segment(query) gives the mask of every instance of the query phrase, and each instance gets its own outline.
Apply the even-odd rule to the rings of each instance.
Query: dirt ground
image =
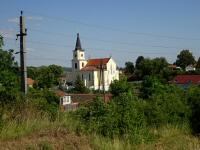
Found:
[[[22,138],[14,139],[10,140],[0,141],[0,150],[90,150],[91,148],[89,144],[89,140],[84,136],[79,136],[72,133],[69,133],[67,130],[63,129],[59,129],[55,130],[50,130],[42,131],[35,133],[29,134],[31,135],[23,136]]]

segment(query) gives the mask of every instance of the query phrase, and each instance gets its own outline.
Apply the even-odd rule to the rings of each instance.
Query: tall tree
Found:
[[[138,69],[140,69],[141,63],[144,59],[144,57],[142,56],[138,56],[138,58],[136,60],[135,68]]]
[[[160,77],[158,78],[164,78],[166,72],[168,67],[168,63],[164,57],[159,57],[161,58],[156,58],[152,59],[146,58],[141,62],[140,67],[136,70],[136,74],[139,79],[144,79],[145,76],[150,75],[155,75]]]
[[[198,59],[196,68],[199,69],[200,69],[200,56]]]
[[[7,51],[8,50],[3,50],[3,38],[0,34],[0,104],[1,102],[6,103],[7,101],[11,101],[15,99],[17,92],[18,90],[19,92],[19,82],[18,69],[16,61],[14,59],[13,52],[15,51],[11,50]]]
[[[134,66],[135,65],[131,62],[126,62],[125,65],[125,72],[129,74],[133,74],[135,69]]]
[[[192,53],[193,52],[191,52],[188,50],[182,50],[178,56],[177,55],[176,65],[180,66],[182,69],[185,69],[188,65],[193,64],[195,64],[195,59]]]

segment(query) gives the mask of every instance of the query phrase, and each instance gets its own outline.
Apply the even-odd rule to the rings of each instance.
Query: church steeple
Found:
[[[80,50],[84,51],[82,50],[84,49],[82,49],[80,40],[79,33],[77,33],[77,38],[76,42],[75,51]]]

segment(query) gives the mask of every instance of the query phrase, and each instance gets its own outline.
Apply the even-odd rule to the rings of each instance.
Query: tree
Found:
[[[192,53],[193,52],[191,52],[188,50],[182,50],[178,56],[177,55],[176,65],[180,66],[182,69],[185,69],[188,65],[195,64],[195,59]]]
[[[161,58],[156,58],[152,59],[146,58],[142,61],[140,63],[139,67],[136,71],[136,74],[139,79],[144,79],[145,76],[155,75],[160,77],[158,78],[165,78],[165,75],[168,70],[168,63],[164,57],[159,57]]]
[[[28,69],[29,73],[33,73],[28,75],[29,76],[34,76],[32,77],[36,76],[35,78],[38,82],[38,86],[41,88],[50,88],[54,85],[58,85],[59,83],[59,78],[63,72],[63,70],[61,66],[54,65],[51,65],[47,66],[43,66],[39,68],[34,68],[36,69],[32,68]],[[33,75],[36,73],[37,73],[37,75]]]
[[[126,93],[131,93],[132,92],[132,88],[130,84],[129,84],[125,78],[124,79],[118,80],[116,80],[110,84],[110,89],[109,89],[113,96],[118,96],[119,94]]]
[[[5,103],[9,101],[14,101],[16,98],[17,92],[19,92],[19,84],[18,67],[16,62],[14,59],[13,52],[15,51],[11,50],[8,51],[4,50],[3,49],[3,38],[4,37],[0,36],[0,102],[3,103],[1,102]]]
[[[200,69],[200,56],[198,59],[196,68],[199,69]]]
[[[187,99],[190,106],[192,113],[191,111],[190,123],[192,130],[195,134],[199,134],[200,132],[200,127],[199,129],[200,123],[200,116],[199,118],[200,114],[200,87],[198,86],[193,86],[195,87],[190,87],[187,92]]]
[[[144,57],[143,56],[139,56],[136,60],[135,68],[138,69],[140,69],[142,61],[144,60]]]
[[[78,75],[76,81],[75,82],[75,86],[73,90],[74,92],[81,93],[89,93],[89,89],[86,87],[85,86],[82,80],[81,79],[80,75]]]
[[[134,65],[132,62],[126,62],[125,65],[125,72],[129,74],[133,74],[134,72],[134,68],[135,70]]]

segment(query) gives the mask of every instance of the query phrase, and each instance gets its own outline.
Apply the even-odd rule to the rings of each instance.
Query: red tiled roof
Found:
[[[88,62],[86,66],[97,66],[101,64],[102,62],[102,65],[106,65],[110,59],[111,58],[100,58],[98,59],[89,59]]]
[[[31,78],[27,78],[27,84],[29,85],[33,85],[35,81],[36,80],[34,80]]]
[[[98,68],[97,67],[102,64],[102,65],[106,65],[110,59],[111,58],[100,58],[96,59],[89,59],[85,67],[80,70],[83,71],[89,71],[98,70]]]
[[[98,70],[98,68],[94,66],[85,66],[85,67],[80,70],[83,71],[89,71]]]
[[[172,82],[174,83],[181,84],[185,84],[189,83],[196,84],[200,84],[200,75],[177,75],[173,80]]]

